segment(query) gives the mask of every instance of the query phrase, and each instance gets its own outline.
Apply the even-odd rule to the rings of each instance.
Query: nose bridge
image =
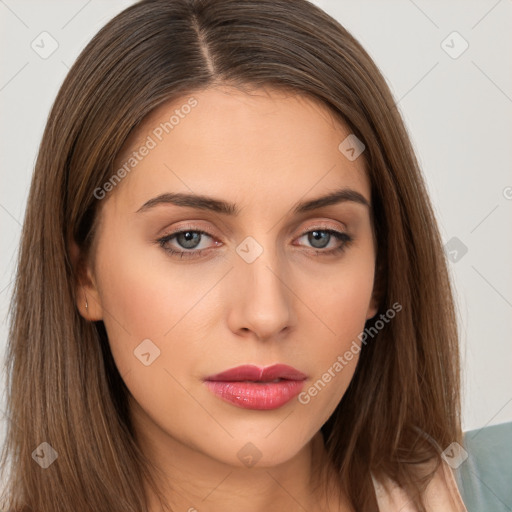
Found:
[[[245,238],[236,248],[237,253],[233,278],[236,284],[235,300],[232,306],[235,310],[236,326],[232,326],[238,330],[244,328],[251,330],[260,337],[268,337],[278,333],[284,328],[290,325],[292,314],[292,295],[286,282],[288,274],[284,260],[279,257],[279,252],[273,239],[272,233],[258,235],[258,240],[251,236]]]

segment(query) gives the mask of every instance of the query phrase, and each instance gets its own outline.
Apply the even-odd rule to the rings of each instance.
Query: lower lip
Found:
[[[235,381],[205,381],[209,390],[222,399],[241,408],[259,410],[267,410],[276,409],[284,405],[300,393],[304,384],[304,380],[283,380],[279,382],[268,382],[262,383]]]

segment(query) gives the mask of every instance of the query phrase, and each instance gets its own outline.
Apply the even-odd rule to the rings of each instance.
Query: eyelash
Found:
[[[201,235],[206,235],[212,238],[215,238],[212,233],[204,230],[185,228],[165,236],[156,240],[155,243],[157,243],[168,253],[172,256],[180,256],[180,258],[191,258],[200,257],[202,253],[210,250],[211,248],[195,250],[185,250],[181,251],[173,249],[166,245],[171,240],[180,234],[188,232],[197,233]],[[332,234],[338,240],[344,242],[339,246],[329,250],[313,249],[315,252],[315,256],[331,256],[343,253],[352,242],[353,238],[346,233],[331,229],[321,228],[314,228],[303,233],[299,238],[315,231]]]

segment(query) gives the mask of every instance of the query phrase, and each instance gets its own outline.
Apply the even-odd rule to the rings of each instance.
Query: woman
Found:
[[[22,237],[7,355],[9,427],[2,465],[11,469],[5,494],[7,509],[36,511],[283,510],[381,511],[400,510],[465,510],[442,451],[461,440],[457,333],[451,291],[439,234],[419,167],[386,83],[370,57],[343,27],[321,10],[302,0],[145,0],[125,10],[103,28],[83,51],[60,89],[45,130],[30,191]]]

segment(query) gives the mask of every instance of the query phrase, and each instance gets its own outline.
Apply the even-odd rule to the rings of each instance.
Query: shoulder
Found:
[[[468,512],[462,500],[450,466],[442,459],[433,477],[426,488],[424,496],[425,505],[428,512]],[[402,488],[389,479],[382,481],[378,481],[372,476],[379,508],[379,512],[389,512],[399,510],[402,512],[417,512],[417,508]]]

